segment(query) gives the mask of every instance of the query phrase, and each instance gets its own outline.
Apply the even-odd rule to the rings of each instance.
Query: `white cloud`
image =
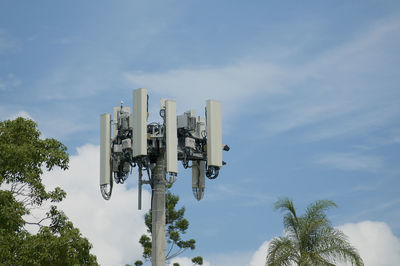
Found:
[[[93,129],[94,125],[86,121],[82,121],[81,119],[75,121],[70,118],[72,115],[69,116],[65,115],[66,116],[52,117],[45,117],[40,120],[39,124],[42,129],[43,136],[52,137],[58,136],[56,137],[60,138],[64,138],[79,132],[86,132]],[[75,118],[81,114],[73,114]]]
[[[249,266],[265,266],[267,252],[269,245],[270,241],[265,241],[260,247],[253,255],[250,262]]]
[[[207,195],[208,200],[218,201],[227,199],[232,198],[240,198],[241,200],[239,206],[255,206],[262,205],[260,206],[270,205],[276,199],[272,196],[264,194],[266,193],[254,192],[256,191],[249,192],[244,189],[240,187],[229,184],[223,185],[217,185],[211,188]]]
[[[222,100],[224,108],[228,114],[235,113],[245,108],[244,103],[253,97],[258,93],[269,94],[282,93],[284,80],[282,75],[283,71],[276,66],[251,62],[240,62],[236,64],[220,67],[214,67],[191,69],[180,69],[172,70],[162,73],[146,73],[140,72],[126,73],[125,77],[132,83],[134,87],[146,87],[153,92],[157,92],[164,97],[169,97],[177,100],[180,112],[190,109],[203,110],[204,108],[205,100],[210,99]]]
[[[350,170],[375,171],[381,169],[383,165],[383,162],[381,158],[376,156],[369,156],[361,155],[353,153],[334,153],[328,154],[319,155],[315,160],[316,163],[328,166],[333,168],[345,170]]]
[[[304,127],[315,126],[307,137],[311,139],[324,139],[339,136],[356,134],[392,123],[400,116],[400,112],[397,107],[398,89],[392,85],[398,82],[397,68],[391,66],[388,62],[396,63],[397,54],[393,53],[400,42],[400,19],[396,17],[373,23],[364,31],[341,45],[325,51],[299,65],[296,54],[284,59],[285,64],[280,63],[240,60],[234,64],[218,67],[201,67],[185,69],[177,69],[159,73],[131,72],[124,75],[135,87],[144,87],[163,96],[176,99],[181,112],[190,108],[203,111],[204,99],[213,98],[223,101],[224,115],[232,117],[243,112],[260,115],[265,114],[263,121],[256,126],[261,127],[260,135],[273,135]]]
[[[399,77],[393,72],[394,66],[388,63],[393,61],[393,52],[400,43],[400,38],[392,36],[399,36],[400,28],[400,21],[398,17],[375,23],[367,30],[341,46],[328,50],[313,61],[286,69],[286,79],[292,79],[295,71],[298,84],[290,89],[288,96],[282,101],[267,103],[273,106],[278,105],[265,124],[264,130],[270,134],[277,134],[301,127],[312,125],[316,126],[308,137],[312,139],[324,139],[333,137],[361,133],[397,120],[400,114],[396,101],[398,94],[397,88],[390,84],[397,83]]]
[[[19,117],[21,117],[27,119],[34,120],[30,114],[27,112],[22,110],[20,111],[19,111],[11,115],[8,119],[13,120]]]
[[[77,149],[77,154],[70,157],[70,170],[64,171],[57,169],[51,172],[44,174],[43,181],[48,189],[59,186],[67,192],[67,198],[62,201],[59,205],[60,209],[64,210],[75,226],[79,228],[84,236],[88,238],[93,245],[92,253],[96,255],[101,265],[124,265],[140,258],[142,249],[138,241],[140,237],[146,231],[143,216],[150,205],[150,195],[145,189],[143,192],[143,211],[137,211],[137,189],[128,189],[123,185],[115,184],[112,197],[109,201],[105,201],[101,196],[99,189],[99,146],[85,145]]]
[[[96,94],[107,88],[112,87],[112,75],[104,71],[104,69],[100,66],[94,70],[89,66],[82,64],[78,66],[75,64],[69,64],[65,63],[62,67],[53,69],[42,79],[33,84],[34,89],[37,93],[34,95],[40,97],[40,100],[55,101],[68,99],[71,102],[76,99],[93,97]]]
[[[389,226],[383,222],[364,221],[356,224],[345,224],[338,227],[341,230],[349,237],[349,240],[352,245],[357,248],[363,260],[365,265],[372,266],[394,266],[399,264],[400,260],[400,239],[394,235]]]

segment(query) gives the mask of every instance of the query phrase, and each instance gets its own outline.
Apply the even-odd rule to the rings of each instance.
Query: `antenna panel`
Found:
[[[207,142],[207,162],[208,166],[222,167],[222,121],[221,102],[212,100],[207,100],[206,105],[206,111],[207,115],[206,120]]]
[[[178,146],[177,137],[177,125],[176,106],[176,102],[172,100],[165,100],[165,114],[166,136],[166,161],[167,167],[166,171],[172,173],[178,173],[177,158],[177,144]]]
[[[145,88],[141,88],[133,91],[133,157],[147,155],[147,91]]]
[[[111,142],[110,129],[111,115],[109,114],[103,114],[100,118],[100,186],[110,184],[110,169],[111,149]]]

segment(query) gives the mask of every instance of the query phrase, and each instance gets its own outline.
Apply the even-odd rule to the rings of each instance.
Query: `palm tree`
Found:
[[[350,245],[345,234],[339,230],[332,227],[325,213],[326,210],[337,205],[334,202],[326,200],[320,200],[313,203],[308,206],[305,214],[298,217],[292,201],[287,198],[279,199],[275,204],[275,209],[285,212],[283,221],[285,230],[285,236],[274,238],[269,245],[266,265],[271,266],[284,266],[288,265],[311,266],[334,266],[336,262],[343,261],[349,261],[354,265],[360,266],[364,264],[356,249]]]

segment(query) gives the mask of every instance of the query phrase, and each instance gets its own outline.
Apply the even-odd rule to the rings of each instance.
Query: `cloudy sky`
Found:
[[[125,186],[117,185],[109,203],[102,200],[98,187],[99,163],[99,115],[109,112],[123,100],[128,106],[132,104],[132,90],[142,87],[149,89],[151,120],[157,120],[160,98],[176,99],[178,114],[193,108],[202,116],[206,99],[221,100],[223,108],[223,139],[232,149],[223,155],[227,164],[215,181],[207,180],[205,198],[198,203],[191,193],[191,172],[181,168],[173,192],[180,195],[180,204],[184,205],[191,226],[186,236],[197,239],[197,250],[186,252],[179,260],[182,265],[190,265],[187,259],[201,254],[209,266],[263,266],[268,241],[283,233],[282,214],[273,210],[273,204],[280,196],[292,198],[300,212],[312,201],[322,199],[334,200],[339,206],[328,213],[332,223],[343,230],[358,249],[367,265],[397,265],[400,260],[400,48],[400,1],[301,1],[207,1],[22,1],[0,0],[0,120],[22,116],[34,119],[45,137],[54,137],[67,144],[71,158],[70,170],[66,172],[56,171],[45,175],[44,180],[49,187],[62,186],[69,194],[61,206],[75,224],[94,245],[93,251],[103,265],[124,265],[140,258],[141,251],[137,240],[144,231],[143,216],[150,206],[150,191],[144,192],[144,211],[137,211],[137,174],[132,175]]]

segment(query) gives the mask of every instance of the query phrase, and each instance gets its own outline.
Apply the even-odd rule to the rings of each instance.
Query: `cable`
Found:
[[[212,179],[210,180],[215,179],[218,177],[219,173],[219,168],[214,166],[211,166],[207,168],[206,174],[207,178]]]

